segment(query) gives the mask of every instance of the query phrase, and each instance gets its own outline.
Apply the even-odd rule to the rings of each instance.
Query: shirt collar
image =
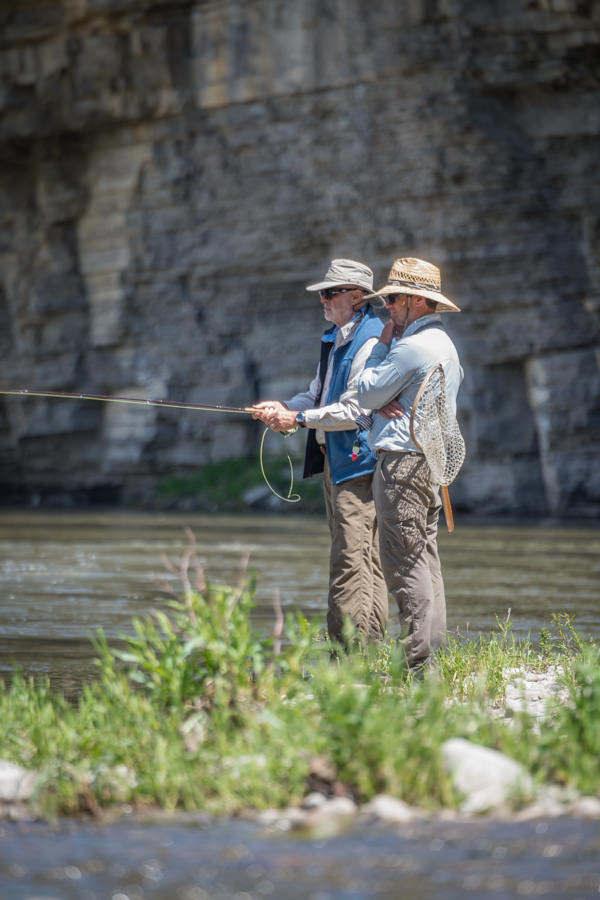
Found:
[[[365,316],[365,311],[362,307],[353,317],[348,323],[341,327],[334,325],[323,334],[321,340],[324,342],[329,342],[334,343],[338,346],[349,339],[354,329]]]
[[[357,324],[358,315],[355,315],[351,320],[344,325],[338,328],[338,343],[346,341],[355,328]]]
[[[348,323],[343,326],[334,326],[323,334],[322,341],[334,343],[338,346],[347,341],[364,316],[364,310],[359,310]]]
[[[440,314],[436,312],[428,315],[422,316],[413,321],[405,330],[402,335],[402,338],[412,335],[427,325],[439,322],[441,323],[441,319]]]

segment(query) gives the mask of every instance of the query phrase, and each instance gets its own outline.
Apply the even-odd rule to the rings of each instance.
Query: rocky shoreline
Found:
[[[504,754],[460,738],[451,738],[441,746],[444,766],[462,800],[457,809],[443,809],[434,812],[408,804],[396,797],[380,793],[362,805],[355,802],[325,759],[313,758],[309,761],[308,792],[299,805],[283,809],[247,810],[240,815],[274,832],[298,831],[315,836],[332,836],[355,824],[381,823],[395,825],[432,821],[452,821],[482,817],[518,821],[566,816],[600,820],[600,796],[581,796],[574,788],[535,783],[525,768]],[[569,695],[561,680],[564,670],[559,666],[549,666],[543,673],[521,668],[504,670],[505,686],[504,696],[492,706],[493,715],[508,721],[523,713],[540,721],[548,715],[550,703],[568,703]],[[25,821],[35,818],[36,773],[6,760],[0,760],[0,820]],[[100,820],[121,816],[136,817],[140,813],[128,804],[106,810],[92,810]],[[124,766],[116,766],[112,776],[128,784],[136,775]],[[158,810],[145,810],[142,818],[146,821],[171,815]]]

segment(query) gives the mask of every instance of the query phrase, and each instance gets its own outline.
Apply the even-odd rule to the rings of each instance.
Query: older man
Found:
[[[365,264],[349,259],[333,259],[322,281],[307,286],[307,290],[319,293],[325,317],[333,325],[322,335],[320,359],[316,373],[307,390],[284,402],[264,401],[253,406],[254,416],[276,430],[285,431],[300,426],[308,429],[304,478],[324,471],[324,492],[331,542],[327,626],[331,640],[346,643],[344,621],[348,618],[363,638],[380,640],[387,624],[387,592],[381,570],[372,487],[375,456],[368,446],[366,432],[357,428],[357,420],[364,412],[357,400],[358,377],[382,330],[382,323],[364,297],[373,290],[373,272]],[[377,297],[374,303],[382,309],[385,303]]]
[[[444,588],[437,546],[437,529],[440,506],[439,486],[433,483],[427,461],[410,436],[410,417],[416,394],[428,371],[435,363],[443,366],[449,400],[455,410],[457,392],[463,375],[456,349],[444,329],[439,312],[460,310],[455,304],[441,293],[440,270],[429,262],[413,258],[403,258],[394,261],[386,285],[366,299],[384,296],[392,317],[382,332],[359,379],[358,400],[365,407],[377,410],[368,443],[378,456],[373,487],[379,530],[382,565],[387,586],[399,608],[407,663],[412,668],[422,668],[445,641],[446,611]],[[404,415],[390,413],[388,405],[393,399],[404,408]]]

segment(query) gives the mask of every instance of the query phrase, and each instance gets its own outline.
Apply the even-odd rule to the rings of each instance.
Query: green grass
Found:
[[[190,475],[171,475],[164,478],[157,487],[154,505],[161,507],[175,507],[184,502],[201,511],[245,512],[250,508],[244,494],[253,488],[265,485],[260,466],[258,454],[251,457],[230,459],[204,465]],[[300,495],[302,501],[293,505],[293,510],[305,513],[324,512],[321,475],[303,480],[301,466],[295,465],[293,475],[293,492]],[[265,474],[275,491],[286,498],[290,492],[290,466],[286,456],[264,458]]]
[[[166,810],[205,810],[219,815],[297,803],[305,793],[312,759],[321,759],[359,803],[382,791],[433,811],[459,803],[442,763],[441,746],[446,739],[459,736],[502,751],[523,763],[536,779],[567,785],[589,794],[600,794],[600,655],[596,644],[582,640],[567,617],[557,617],[537,642],[516,640],[505,623],[492,636],[462,641],[456,636],[438,654],[438,670],[418,681],[407,674],[400,645],[390,641],[379,648],[359,648],[349,655],[333,656],[317,625],[296,614],[269,635],[252,625],[254,586],[248,582],[235,587],[207,583],[203,590],[192,590],[188,579],[177,598],[135,624],[135,635],[124,638],[120,649],[110,648],[101,632],[95,638],[99,675],[73,703],[50,690],[48,683],[17,676],[0,690],[0,756],[39,773],[33,809],[43,816],[100,811],[126,803],[138,810],[157,806]],[[490,708],[501,701],[506,669],[520,667],[542,671],[550,665],[561,665],[571,703],[553,708],[540,725],[524,714],[504,722]]]
[[[529,637],[516,640],[510,622],[497,620],[497,631],[489,635],[465,638],[451,634],[443,651],[438,654],[438,665],[439,671],[446,684],[453,687],[454,695],[461,700],[472,699],[480,692],[483,684],[485,694],[493,701],[501,699],[505,688],[507,670],[518,668],[533,672],[542,672],[552,665],[560,665],[565,671],[565,679],[573,679],[573,663],[584,651],[586,644],[577,633],[570,617],[566,614],[553,615],[551,627],[543,628],[536,643]]]

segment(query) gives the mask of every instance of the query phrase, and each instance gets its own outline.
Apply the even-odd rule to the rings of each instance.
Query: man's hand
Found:
[[[394,399],[376,411],[382,416],[387,419],[401,418],[404,414],[405,408]]]
[[[283,432],[295,429],[297,427],[296,416],[296,411],[288,410],[284,404],[278,401],[263,401],[248,408],[252,413],[253,418],[261,421],[275,431],[279,431]]]
[[[297,412],[288,410],[284,408],[283,410],[274,414],[268,424],[272,430],[280,432],[286,432],[295,430],[298,426],[296,419]]]
[[[395,327],[393,321],[389,320],[385,325],[380,335],[378,340],[390,348],[394,335],[395,337],[394,330]]]
[[[270,424],[270,421],[275,414],[282,411],[287,411],[287,408],[279,401],[261,401],[248,408],[254,419],[259,420],[266,424]]]

